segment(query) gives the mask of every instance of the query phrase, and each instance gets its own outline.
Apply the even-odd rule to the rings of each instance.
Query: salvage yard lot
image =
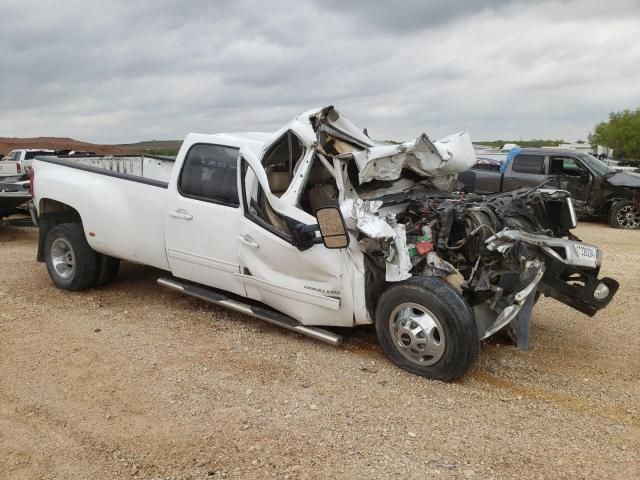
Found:
[[[389,364],[377,346],[372,327],[345,332],[345,346],[335,348],[157,287],[158,270],[126,263],[117,281],[108,287],[73,294],[53,288],[44,266],[35,262],[36,229],[0,228],[0,478],[387,478],[402,475],[408,478],[639,478],[640,467],[640,232],[612,230],[603,224],[586,223],[577,228],[578,237],[605,250],[603,274],[620,280],[621,289],[610,307],[591,319],[553,300],[544,299],[535,307],[532,350],[524,352],[495,342],[483,345],[478,365],[459,383],[445,384],[413,376]]]

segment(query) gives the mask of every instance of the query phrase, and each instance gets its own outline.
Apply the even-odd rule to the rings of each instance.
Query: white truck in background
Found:
[[[19,212],[22,207],[32,198],[29,189],[29,183],[25,180],[26,176],[26,172],[19,162],[13,160],[13,157],[7,156],[0,159],[0,220]]]
[[[340,344],[341,336],[324,327],[350,327],[374,323],[384,353],[399,367],[425,377],[447,381],[458,379],[472,366],[479,352],[479,341],[505,329],[521,346],[528,343],[531,311],[539,293],[547,294],[590,316],[608,304],[619,286],[613,278],[598,279],[602,256],[599,248],[579,242],[569,231],[575,227],[575,213],[567,192],[523,189],[487,197],[457,193],[456,174],[471,167],[476,161],[468,134],[460,133],[433,143],[425,134],[402,144],[376,142],[331,107],[307,111],[273,134],[253,133],[208,135],[188,134],[175,161],[161,159],[41,156],[34,160],[31,176],[40,229],[38,260],[45,262],[52,281],[60,288],[74,291],[107,284],[117,276],[120,259],[165,269],[170,275],[157,281],[160,285],[270,322],[332,344]]]
[[[8,153],[5,157],[8,160],[15,162],[19,165],[19,173],[27,174],[31,166],[33,159],[37,156],[42,155],[46,155],[55,154],[55,150],[45,149],[15,149]]]

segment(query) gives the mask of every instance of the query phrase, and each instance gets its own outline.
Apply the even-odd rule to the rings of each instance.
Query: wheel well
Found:
[[[48,232],[52,228],[56,225],[63,223],[77,223],[82,225],[82,220],[77,210],[70,206],[61,202],[54,200],[45,198],[40,200],[38,210],[39,241],[38,242],[37,261],[44,262],[44,242]]]
[[[600,211],[599,213],[604,216],[607,216],[612,206],[617,202],[621,200],[625,200],[625,198],[624,197],[616,196],[612,196],[605,199],[600,207]]]

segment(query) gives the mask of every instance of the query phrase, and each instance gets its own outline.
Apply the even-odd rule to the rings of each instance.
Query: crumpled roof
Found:
[[[354,158],[359,172],[359,180],[360,184],[375,180],[394,180],[399,178],[403,169],[408,169],[427,177],[434,177],[454,174],[470,169],[476,162],[475,152],[468,133],[463,131],[433,142],[424,133],[412,140],[398,144],[378,142],[374,141],[359,128],[330,106],[320,110],[311,117],[312,123],[318,137],[322,134],[336,139],[341,151],[337,156],[343,158]]]

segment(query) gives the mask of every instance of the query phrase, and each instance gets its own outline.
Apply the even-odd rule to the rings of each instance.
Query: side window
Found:
[[[579,177],[586,171],[582,165],[577,161],[573,158],[569,157],[552,157],[550,165],[550,174],[555,175],[574,176]]]
[[[544,161],[545,157],[542,155],[532,155],[522,154],[516,156],[513,161],[512,170],[516,172],[522,173],[537,174],[544,174]]]
[[[299,207],[304,211],[312,215],[321,207],[332,206],[339,206],[339,193],[336,181],[332,174],[322,163],[316,154],[304,189],[299,202]]]
[[[288,131],[275,142],[265,154],[262,162],[268,177],[270,187],[273,194],[279,197],[286,192],[293,178],[300,160],[304,155],[304,148],[302,143],[294,133]]]
[[[268,201],[253,169],[243,159],[242,164],[242,181],[244,208],[246,216],[258,224],[286,240],[290,240],[291,234],[286,219],[274,211]]]
[[[496,171],[500,171],[501,165],[499,162],[487,159],[479,158],[476,164],[471,167],[472,170],[479,170]]]
[[[183,196],[235,207],[239,206],[239,198],[237,190],[237,166],[238,148],[207,144],[195,144],[187,153],[182,169],[178,185],[179,191]]]

